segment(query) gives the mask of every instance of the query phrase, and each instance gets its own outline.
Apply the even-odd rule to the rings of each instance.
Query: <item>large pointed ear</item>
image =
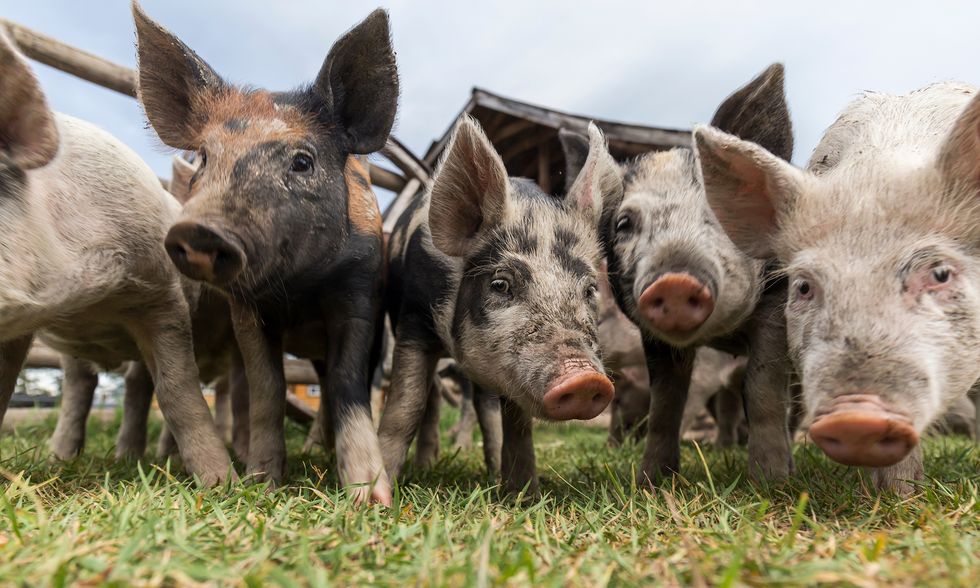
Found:
[[[172,176],[169,187],[169,191],[181,204],[185,204],[190,197],[191,181],[198,168],[198,164],[190,162],[181,155],[176,153],[172,160]]]
[[[220,78],[208,64],[174,35],[147,16],[138,3],[134,0],[132,6],[137,35],[138,93],[148,120],[163,142],[171,147],[187,150],[197,150],[200,132],[208,116],[199,108],[202,98],[221,91],[225,86]]]
[[[784,87],[784,66],[779,63],[774,63],[753,80],[727,98],[718,109],[711,122],[712,126],[743,139],[757,143],[775,155],[787,161],[791,160],[793,148],[793,132]]]
[[[430,194],[429,224],[433,242],[439,250],[449,256],[462,257],[472,248],[481,232],[493,228],[506,218],[509,180],[503,162],[475,120],[465,114],[457,125],[438,171],[435,176]]]
[[[980,94],[977,94],[968,104],[953,126],[952,131],[941,148],[938,162],[940,170],[953,187],[949,194],[964,196],[973,201],[962,203],[975,209],[980,203]]]
[[[565,161],[565,189],[566,193],[570,190],[584,165],[588,156],[589,150],[589,136],[566,128],[561,128],[558,134],[563,150]]]
[[[44,166],[56,155],[59,145],[59,136],[53,115],[37,80],[29,66],[0,27],[0,151],[5,151],[15,165],[25,170]]]
[[[312,89],[327,106],[335,124],[339,125],[347,139],[346,149],[353,154],[370,154],[384,147],[395,120],[399,90],[396,61],[391,41],[388,13],[379,8],[339,39],[332,47],[320,71]]]
[[[694,133],[695,144],[708,202],[728,236],[744,253],[757,258],[773,257],[772,240],[778,230],[778,218],[787,212],[801,191],[804,178],[803,172],[757,145],[707,126],[697,126]]]
[[[588,129],[589,147],[587,157],[573,184],[565,197],[566,206],[580,212],[593,226],[597,226],[601,215],[604,201],[619,198],[623,190],[623,181],[619,166],[611,156],[602,133],[594,123],[590,123]]]

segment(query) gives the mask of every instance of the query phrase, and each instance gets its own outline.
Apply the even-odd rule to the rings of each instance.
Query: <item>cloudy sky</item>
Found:
[[[393,0],[382,4],[390,10],[403,91],[395,134],[418,154],[445,131],[475,86],[544,106],[613,120],[683,129],[709,119],[719,101],[774,60],[786,63],[788,95],[797,135],[795,160],[802,164],[838,111],[861,90],[904,92],[931,82],[956,79],[980,84],[976,27],[980,20],[980,3],[971,1],[891,2],[836,1],[808,2],[720,1],[716,2],[640,0],[595,2],[541,1]],[[313,79],[334,39],[379,5],[376,1],[330,0],[143,0],[146,11],[178,35],[228,80],[276,89],[287,89]],[[0,15],[132,68],[134,64],[134,33],[127,0],[78,1],[74,0],[0,0]],[[135,101],[39,65],[37,70],[54,109],[97,122],[137,150],[161,176],[169,177],[169,154],[146,126]]]

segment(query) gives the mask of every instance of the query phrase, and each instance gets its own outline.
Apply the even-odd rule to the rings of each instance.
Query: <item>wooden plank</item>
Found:
[[[26,56],[57,69],[101,86],[132,97],[136,97],[136,74],[134,70],[73,47],[23,26],[1,18],[0,23],[8,32],[10,37]]]

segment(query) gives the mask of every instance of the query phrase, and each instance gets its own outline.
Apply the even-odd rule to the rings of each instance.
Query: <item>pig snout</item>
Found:
[[[614,388],[612,383],[607,377],[600,373],[588,361],[569,360],[563,363],[561,373],[552,383],[542,399],[545,417],[553,420],[590,419],[596,417],[607,407],[614,395]]]
[[[700,281],[688,273],[665,273],[644,290],[638,301],[640,313],[650,322],[653,327],[665,333],[676,334],[684,334],[691,333],[703,324],[714,310],[714,301],[710,289]]]
[[[893,465],[905,458],[918,443],[918,434],[908,416],[890,407],[876,395],[848,395],[835,398],[829,408],[818,413],[809,430],[810,437],[833,461],[852,466],[881,467]]]
[[[188,277],[217,285],[227,284],[236,278],[244,268],[245,256],[241,247],[219,230],[196,222],[186,221],[175,224],[169,231],[164,242],[168,255],[179,270]]]

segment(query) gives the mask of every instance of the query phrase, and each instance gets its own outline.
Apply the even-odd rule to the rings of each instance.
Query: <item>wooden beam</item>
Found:
[[[0,26],[5,27],[14,42],[27,57],[101,86],[132,97],[136,96],[136,74],[134,70],[73,47],[23,26],[4,19],[0,19]]]
[[[542,190],[547,194],[552,194],[551,167],[551,149],[552,143],[548,141],[541,144],[538,149],[537,160],[538,167],[537,172],[537,181]]]
[[[383,227],[384,232],[389,234],[393,231],[395,223],[401,215],[407,208],[414,198],[418,197],[418,192],[423,189],[423,185],[421,181],[415,178],[411,178],[407,183],[405,187],[388,206],[383,215],[384,218]]]
[[[376,165],[369,165],[369,173],[371,184],[378,187],[398,193],[405,187],[407,180],[402,176],[389,170]]]
[[[515,157],[531,149],[535,148],[556,136],[556,131],[549,128],[543,128],[538,131],[520,138],[501,152],[501,157],[505,164]]]

